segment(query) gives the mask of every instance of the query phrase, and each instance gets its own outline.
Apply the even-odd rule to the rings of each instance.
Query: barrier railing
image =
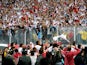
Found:
[[[9,43],[9,35],[8,31],[0,29],[0,43]]]
[[[27,44],[31,42],[36,43],[37,40],[40,40],[42,44],[43,43],[47,41],[50,42],[51,42],[55,41],[53,39],[53,37],[61,36],[63,34],[62,38],[63,37],[66,39],[63,40],[63,39],[58,38],[57,41],[62,41],[64,43],[66,42],[64,40],[68,40],[71,42],[76,41],[77,44],[87,44],[87,27],[52,27],[54,26],[50,27],[45,29],[40,28],[39,30],[34,28],[20,29],[14,30],[8,29],[10,30],[4,30],[0,29],[0,43],[10,43],[15,42],[19,44],[22,43]]]

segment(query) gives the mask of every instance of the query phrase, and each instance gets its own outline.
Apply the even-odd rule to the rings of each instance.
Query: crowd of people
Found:
[[[34,35],[32,34],[35,38],[38,35],[40,40],[41,38],[46,40],[47,36],[48,30],[50,27],[53,27],[57,29],[58,27],[71,26],[87,26],[87,1],[85,0],[0,0],[0,29],[5,29],[3,30],[4,31],[0,30],[0,35],[5,35],[1,33],[3,33],[7,34],[9,36],[10,31],[8,30],[11,29],[11,34],[14,36],[18,36],[16,35],[15,35],[17,31],[15,30],[20,29],[24,29],[23,31],[25,31],[25,29],[33,30],[35,31],[35,34]],[[41,33],[42,35],[44,37],[41,37]],[[36,33],[37,35],[35,35]]]
[[[71,43],[68,43],[68,45],[61,45],[61,44],[59,45],[56,41],[52,43],[49,43],[47,42],[43,44],[40,44],[39,40],[38,42],[37,40],[36,44],[31,43],[26,45],[22,44],[19,45],[15,43],[10,43],[12,44],[8,46],[10,47],[6,47],[3,51],[2,58],[2,65],[87,65],[87,47],[82,45],[76,45],[76,44],[75,42]]]
[[[45,38],[47,38],[47,28],[51,27],[52,26],[57,27],[57,26],[61,27],[70,26],[87,26],[87,0],[0,0],[0,29],[4,29],[6,32],[9,29],[11,29],[11,32],[13,36],[15,35],[15,31],[18,29],[24,29],[21,31],[25,31],[25,29],[33,30],[31,29],[37,30],[36,33],[38,32],[38,39],[44,38],[43,39],[46,40]],[[15,43],[11,43],[11,45],[3,50],[2,59],[2,65],[87,65],[87,47],[83,47],[82,45],[77,45],[77,47],[75,43],[71,44],[70,42],[69,45],[64,46],[60,45],[56,42],[48,43],[50,42],[45,42],[44,44],[40,44],[40,43],[38,40],[37,42],[33,44],[33,43],[30,42],[30,43],[26,45],[22,44],[19,45]],[[43,32],[43,37],[39,36],[40,34],[41,36],[40,29],[41,27]],[[86,38],[87,40],[87,37]]]
[[[87,26],[87,1],[85,0],[7,0],[3,1],[5,0],[0,0],[0,28],[10,28],[10,27],[14,28],[18,27],[16,28],[20,27],[18,28],[23,27],[33,27],[37,28],[41,26],[49,27],[50,25],[55,26]]]

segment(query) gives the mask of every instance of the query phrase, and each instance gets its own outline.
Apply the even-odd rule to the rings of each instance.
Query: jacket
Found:
[[[25,55],[21,56],[23,57],[20,57],[17,65],[31,65],[31,61],[30,57],[29,57]]]
[[[80,51],[79,49],[76,49],[76,51],[66,51],[62,50],[61,52],[64,57],[64,65],[75,65],[74,62],[74,57],[81,52]]]

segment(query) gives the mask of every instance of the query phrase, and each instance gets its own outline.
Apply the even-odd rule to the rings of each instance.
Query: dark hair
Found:
[[[78,46],[79,50],[81,47],[80,43]]]
[[[38,41],[40,40],[36,41],[36,45],[40,45],[40,41]]]
[[[20,46],[21,48],[23,44],[21,42]]]
[[[43,52],[43,48],[41,47],[39,51],[40,54],[44,53]]]
[[[14,43],[13,41],[11,44],[11,47],[13,47]]]
[[[11,47],[11,50],[15,49],[15,47]]]
[[[69,47],[68,46],[67,51],[71,51],[71,47]]]
[[[35,52],[38,50],[34,47],[33,50]]]
[[[50,46],[53,46],[53,43],[50,43]]]
[[[31,51],[31,56],[34,56],[34,51]]]
[[[8,47],[6,47],[2,50],[5,51],[3,50],[8,49]]]
[[[27,51],[23,50],[22,53],[22,55],[26,55],[27,53]]]
[[[15,52],[18,52],[18,49],[15,49]]]
[[[36,41],[36,45],[40,44],[39,43],[39,41]]]
[[[74,40],[72,44],[73,45],[75,46],[76,42]]]
[[[58,44],[54,43],[53,45],[53,49],[55,47],[58,47]]]

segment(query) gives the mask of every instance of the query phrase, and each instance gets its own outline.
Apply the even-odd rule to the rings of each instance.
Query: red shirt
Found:
[[[19,53],[14,53],[13,57],[16,59],[20,57],[22,55]]]
[[[73,10],[75,13],[78,13],[79,9],[74,7]]]
[[[75,49],[78,50],[73,52],[74,51],[63,51],[62,49],[61,53],[63,54],[64,58],[64,65],[75,65],[74,62],[74,58],[79,52],[80,54],[80,50],[79,49]]]
[[[43,54],[42,52],[42,57],[45,58],[46,58],[46,52],[44,52]]]

